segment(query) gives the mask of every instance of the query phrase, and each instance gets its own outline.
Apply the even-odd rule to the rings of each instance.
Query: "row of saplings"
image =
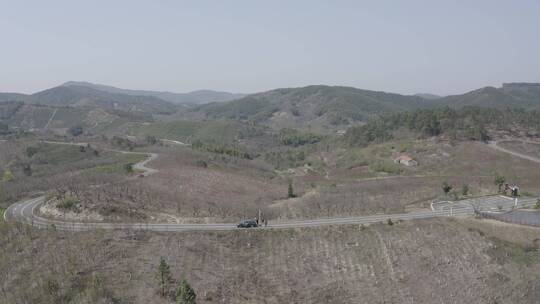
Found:
[[[159,292],[161,296],[173,299],[177,304],[196,304],[196,294],[193,288],[189,284],[185,278],[177,286],[176,290],[171,289],[175,285],[175,281],[171,275],[170,267],[166,261],[163,257],[161,257],[156,276],[159,288]]]

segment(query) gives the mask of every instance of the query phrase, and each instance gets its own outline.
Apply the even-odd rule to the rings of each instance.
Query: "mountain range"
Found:
[[[261,93],[249,95],[245,97],[231,102],[202,105],[194,110],[203,113],[209,118],[222,118],[251,121],[266,124],[276,128],[285,127],[297,127],[325,128],[334,126],[347,125],[355,122],[366,121],[371,117],[382,113],[411,110],[431,107],[435,105],[434,101],[416,96],[408,96],[390,93],[357,89],[351,87],[315,85],[306,87],[278,89]]]
[[[486,87],[469,92],[464,94],[445,97],[437,100],[442,103],[442,104],[457,108],[467,106],[474,106],[496,108],[500,109],[513,108],[522,108],[528,110],[540,110],[540,83],[504,83],[501,88],[490,87]]]
[[[3,120],[19,126],[35,125],[44,126],[52,113],[59,112],[54,108],[74,108],[70,111],[63,109],[61,113],[75,112],[107,118],[114,125],[108,116],[112,115],[126,121],[151,121],[163,119],[170,121],[181,119],[188,120],[204,120],[225,119],[264,125],[277,130],[286,127],[308,129],[316,131],[334,130],[365,122],[384,113],[391,113],[446,106],[456,108],[471,106],[487,107],[500,109],[513,108],[521,108],[527,110],[540,110],[540,83],[505,83],[500,88],[486,87],[463,94],[443,97],[429,94],[405,95],[338,86],[315,85],[297,88],[283,88],[247,95],[210,91],[199,91],[183,94],[164,92],[119,89],[114,87],[83,82],[68,82],[59,86],[29,95],[14,93],[0,93],[0,112]],[[93,126],[96,119],[83,115],[87,125]],[[39,123],[33,122],[32,115],[39,116]],[[40,115],[34,113],[48,113]]]
[[[240,98],[246,95],[240,94],[217,91],[209,90],[199,90],[186,93],[175,93],[163,91],[137,90],[125,89],[99,84],[95,84],[87,82],[82,82],[70,81],[63,84],[62,86],[73,86],[86,87],[105,92],[117,94],[123,94],[133,96],[148,96],[158,98],[173,103],[196,104],[200,104],[216,102],[224,102]]]

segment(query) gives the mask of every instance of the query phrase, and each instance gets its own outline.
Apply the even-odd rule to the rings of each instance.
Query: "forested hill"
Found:
[[[343,139],[348,145],[361,146],[376,142],[382,142],[394,138],[394,131],[403,128],[415,132],[420,136],[435,136],[444,135],[450,139],[463,140],[488,140],[490,131],[522,132],[537,136],[540,132],[540,111],[528,111],[521,109],[511,109],[501,110],[492,108],[474,107],[465,107],[458,109],[453,109],[449,107],[444,108],[430,109],[385,115],[371,121],[365,125],[349,128]]]
[[[199,90],[186,93],[177,93],[162,91],[141,90],[123,89],[111,86],[86,82],[68,81],[61,86],[78,86],[87,87],[96,90],[116,94],[121,94],[135,96],[148,96],[158,98],[170,102],[188,104],[201,104],[215,102],[223,102],[241,98],[245,95],[226,92],[210,90]]]
[[[209,118],[224,118],[241,120],[268,125],[275,129],[288,128],[302,128],[318,130],[341,128],[363,122],[385,114],[424,109],[447,107],[457,109],[469,106],[498,109],[502,110],[508,108],[520,108],[528,110],[540,110],[540,84],[530,83],[508,83],[499,88],[491,87],[486,87],[463,94],[438,98],[434,95],[417,94],[413,96],[366,90],[349,87],[316,85],[307,87],[278,89],[266,92],[250,95],[234,101],[224,103],[203,105],[194,110]]]
[[[520,108],[532,110],[540,110],[540,83],[508,83],[499,88],[491,87],[487,87],[476,90],[460,95],[448,96],[437,100],[442,104],[457,108],[468,106],[475,106],[501,109],[512,108]]]
[[[225,118],[243,120],[266,124],[279,129],[285,127],[294,127],[298,128],[307,127],[311,128],[344,126],[361,121],[366,121],[370,118],[385,113],[391,113],[432,107],[438,105],[439,101],[426,99],[418,96],[409,96],[375,91],[363,90],[350,87],[316,85],[299,88],[291,88],[279,89],[247,96],[241,99],[225,103],[204,105],[194,111],[201,112],[209,118]]]

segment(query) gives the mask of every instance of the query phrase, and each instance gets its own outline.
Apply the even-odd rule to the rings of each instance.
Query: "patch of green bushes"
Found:
[[[72,197],[67,197],[63,199],[56,204],[56,207],[60,209],[67,210],[77,211],[79,202],[78,200]]]
[[[302,132],[295,129],[287,128],[283,128],[285,129],[281,129],[278,135],[279,140],[283,145],[297,146],[316,143],[322,140],[323,137],[320,135],[308,132]]]
[[[369,169],[372,171],[377,172],[381,172],[391,174],[400,174],[404,171],[403,170],[400,166],[397,165],[392,162],[388,161],[379,160],[374,162],[369,165]]]
[[[195,140],[192,144],[193,149],[205,151],[229,156],[234,157],[246,159],[251,159],[253,158],[250,153],[246,152],[244,149],[239,146],[230,146],[225,144],[213,143],[205,143],[199,140]]]

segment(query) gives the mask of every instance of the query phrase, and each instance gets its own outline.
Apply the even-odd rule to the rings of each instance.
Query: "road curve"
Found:
[[[237,229],[235,223],[191,224],[159,223],[117,223],[95,222],[74,222],[44,218],[35,212],[45,200],[45,195],[36,198],[25,200],[11,205],[4,213],[4,219],[9,222],[19,222],[29,224],[37,228],[46,229],[53,229],[65,231],[81,231],[99,229],[127,229],[131,230],[168,231],[174,232],[183,231],[224,231]],[[359,224],[367,224],[399,220],[409,220],[442,217],[452,217],[473,215],[476,209],[496,209],[509,210],[515,204],[514,200],[503,197],[496,199],[489,197],[483,200],[474,199],[457,202],[442,202],[435,208],[422,210],[406,213],[334,218],[325,218],[309,220],[270,223],[265,229],[280,229],[314,227],[332,225]],[[158,154],[154,153],[108,150],[115,152],[129,154],[144,154],[149,156],[144,160],[135,164],[134,168],[144,171],[145,177],[159,171],[145,166],[151,161],[157,158]],[[517,207],[525,207],[535,205],[537,198],[529,198],[520,200]],[[86,146],[86,143],[71,143],[49,142],[47,143]]]
[[[236,224],[230,223],[198,224],[150,223],[116,223],[94,222],[72,222],[45,218],[35,213],[37,209],[44,202],[45,196],[39,197],[19,202],[10,206],[5,212],[4,217],[6,221],[26,223],[40,229],[52,229],[64,231],[82,231],[100,229],[110,230],[115,229],[144,230],[165,232],[196,231],[224,231],[237,229]],[[369,224],[386,222],[390,219],[394,221],[399,220],[409,220],[442,217],[456,217],[473,215],[475,208],[483,207],[489,211],[497,209],[508,210],[512,209],[515,202],[511,199],[506,198],[494,199],[490,197],[478,203],[465,201],[459,202],[459,207],[441,206],[432,210],[423,210],[407,213],[335,218],[324,218],[318,219],[277,223],[271,223],[263,229],[280,229],[314,227],[330,225],[361,224]],[[537,198],[528,198],[519,200],[518,208],[533,206],[536,202]]]

